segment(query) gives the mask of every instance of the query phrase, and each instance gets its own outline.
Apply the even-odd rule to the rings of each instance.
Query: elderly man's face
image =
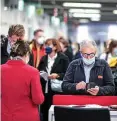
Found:
[[[83,47],[81,51],[83,57],[87,59],[90,59],[94,57],[96,53],[96,48],[95,47],[91,45],[92,46],[87,47]]]

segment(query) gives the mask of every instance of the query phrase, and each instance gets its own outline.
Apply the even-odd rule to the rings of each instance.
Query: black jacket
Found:
[[[9,58],[10,56],[8,52],[7,51],[8,42],[8,38],[3,38],[1,41],[1,64],[5,64]],[[33,66],[33,56],[30,52],[30,56],[29,65]]]
[[[69,60],[67,56],[62,53],[58,53],[57,58],[56,58],[52,68],[51,73],[56,73],[60,76],[59,77],[58,79],[62,80],[66,72],[69,62]],[[45,55],[45,57],[44,55],[40,61],[39,68],[38,66],[39,71],[46,71],[47,73],[46,67],[47,69],[48,63],[48,55]]]
[[[70,51],[68,47],[67,49],[64,53],[69,59],[70,63],[72,61],[73,55],[71,51]]]
[[[58,53],[57,58],[56,58],[52,68],[51,73],[57,73],[59,76],[58,80],[59,78],[59,80],[63,80],[63,78],[66,72],[69,62],[69,60],[67,56],[62,53]],[[45,55],[45,57],[44,55],[40,61],[40,63],[38,69],[40,71],[46,71],[47,73],[46,67],[47,69],[48,63],[48,55]],[[41,83],[42,85],[43,91],[44,93],[46,81],[43,81],[45,80],[41,78]],[[50,81],[49,83],[49,90],[51,93],[51,90],[50,87],[51,89],[50,85]]]
[[[117,95],[117,66],[115,67],[111,67],[112,72],[114,80],[115,86],[115,95]]]
[[[6,63],[9,58],[9,55],[7,51],[8,39],[6,38],[2,38],[1,41],[1,64],[2,64]]]
[[[51,84],[49,79],[48,86],[48,93],[45,93],[45,88],[46,82],[42,77],[41,79],[41,83],[43,91],[43,92],[45,95],[45,100],[43,104],[42,103],[40,110],[41,108],[41,112],[43,115],[43,120],[46,121],[48,120],[48,111],[51,105],[52,105],[52,101],[53,95],[58,94],[62,94],[51,90]],[[58,54],[56,59],[55,60],[55,61],[52,68],[51,73],[57,73],[60,77],[57,79],[63,80],[63,78],[67,69],[69,62],[69,60],[67,56],[62,53],[56,53]],[[44,55],[40,61],[39,68],[38,66],[39,71],[46,71],[47,73],[46,67],[47,69],[48,63],[48,55],[45,55],[45,57]]]
[[[111,70],[109,66],[108,65],[105,60],[103,60],[96,58],[96,60],[93,68],[91,69],[89,82],[95,82],[98,87],[99,85],[99,90],[98,95],[113,95],[115,92],[115,87],[113,79]],[[63,80],[64,81],[62,85],[62,87],[63,91],[67,93],[80,94],[87,94],[86,90],[76,90],[76,84],[80,82],[80,81],[84,81],[86,80],[85,77],[84,69],[83,64],[83,60],[81,59],[77,59],[70,63],[69,67],[68,67],[67,71]],[[103,77],[101,78],[98,77]]]

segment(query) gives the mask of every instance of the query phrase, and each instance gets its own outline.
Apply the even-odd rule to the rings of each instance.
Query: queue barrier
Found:
[[[96,104],[104,106],[115,105],[117,105],[117,96],[93,96],[81,95],[83,96],[79,95],[54,95],[53,98],[53,105],[79,105],[92,104]]]

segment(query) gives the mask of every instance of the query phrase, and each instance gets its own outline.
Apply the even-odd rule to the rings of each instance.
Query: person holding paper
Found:
[[[81,53],[82,57],[81,59],[73,60],[75,61],[71,62],[66,72],[65,76],[63,80],[62,87],[63,92],[75,94],[82,94],[99,95],[114,95],[115,91],[115,86],[111,70],[109,66],[105,60],[98,59],[96,56],[97,47],[95,41],[82,41],[80,44]]]
[[[48,55],[43,56],[40,62],[39,67],[38,66],[39,71],[44,71],[48,73],[48,81],[46,81],[42,79],[41,78],[42,87],[43,85],[43,90],[45,90],[45,101],[43,105],[41,107],[42,112],[44,119],[44,121],[47,121],[48,117],[48,110],[50,106],[52,103],[52,97],[53,95],[59,93],[54,91],[51,88],[51,82],[53,79],[57,79],[59,82],[59,80],[63,80],[63,78],[67,69],[69,62],[69,60],[67,56],[62,53],[61,54],[61,49],[59,41],[58,41],[55,39],[47,39],[45,43],[45,50],[47,54]]]

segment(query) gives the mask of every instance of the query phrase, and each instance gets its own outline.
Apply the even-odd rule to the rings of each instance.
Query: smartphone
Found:
[[[87,82],[86,89],[87,90],[93,88],[95,88],[96,85],[95,82],[89,82],[88,84]]]

